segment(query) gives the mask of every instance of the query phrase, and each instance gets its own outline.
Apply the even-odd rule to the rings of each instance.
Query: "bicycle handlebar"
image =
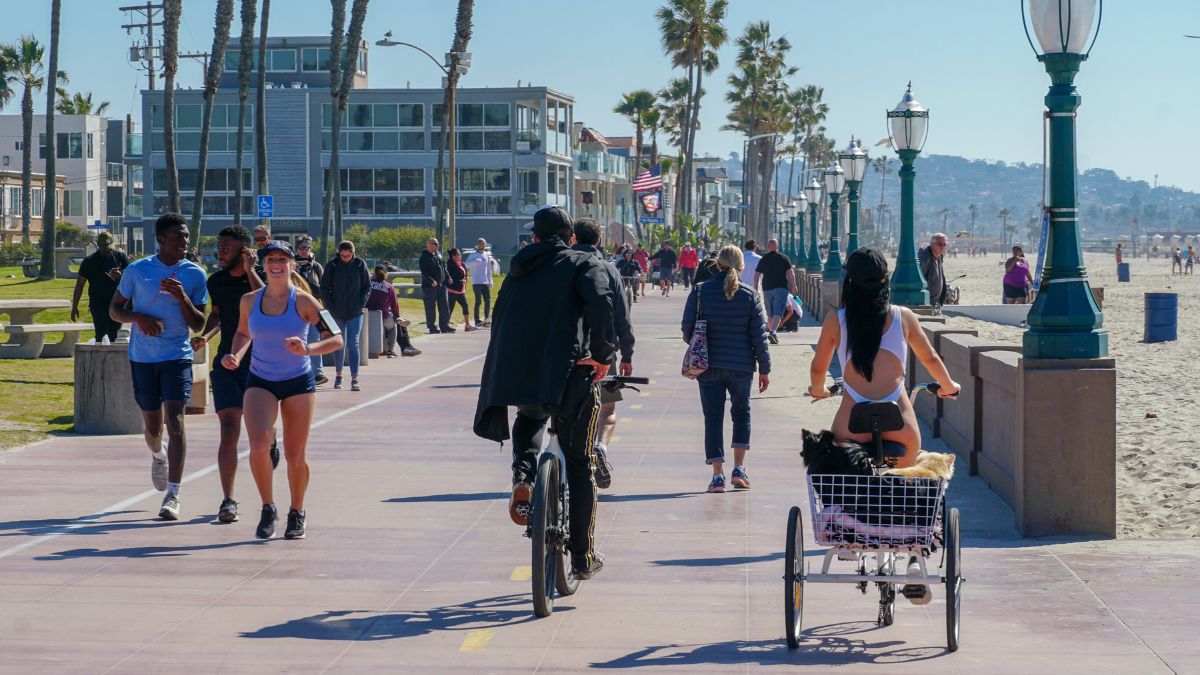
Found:
[[[650,379],[646,377],[625,376],[615,375],[602,380],[598,383],[604,385],[614,384],[622,387],[630,385],[646,385],[650,384]]]
[[[937,395],[942,386],[934,381],[929,383],[919,383],[913,386],[909,393],[910,399],[915,399],[916,394],[921,390],[927,390],[932,394]],[[830,395],[835,396],[842,393],[845,388],[843,381],[839,379],[834,382],[829,388]],[[954,394],[955,395],[947,397],[956,399],[958,395]]]

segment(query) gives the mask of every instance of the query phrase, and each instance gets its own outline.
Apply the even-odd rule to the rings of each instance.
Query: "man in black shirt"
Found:
[[[215,407],[220,425],[220,438],[218,450],[218,466],[224,498],[219,508],[218,519],[228,524],[238,520],[237,503],[232,496],[237,463],[238,445],[242,420],[242,402],[250,365],[249,351],[237,370],[232,371],[220,365],[223,355],[230,353],[240,320],[240,301],[244,295],[264,286],[254,269],[256,257],[251,246],[250,235],[244,227],[235,225],[224,228],[219,232],[217,257],[221,268],[212,274],[207,281],[211,311],[201,335],[192,339],[193,350],[200,350],[219,330],[220,340],[209,374]],[[273,444],[273,458],[279,455]]]
[[[73,324],[79,318],[79,305],[84,283],[88,283],[89,307],[95,331],[95,341],[100,343],[105,336],[111,342],[115,340],[121,324],[111,319],[108,309],[122,273],[129,264],[129,260],[123,252],[113,249],[113,236],[105,231],[97,236],[97,251],[85,258],[79,267],[79,274],[73,295],[70,320]]]
[[[456,330],[449,325],[449,306],[446,282],[448,278],[446,263],[439,253],[439,244],[437,238],[430,238],[427,242],[425,251],[421,253],[419,260],[419,269],[421,273],[421,286],[427,326],[429,334],[452,333]]]
[[[678,258],[670,241],[664,241],[661,245],[660,250],[650,256],[650,260],[658,262],[658,267],[659,281],[661,285],[661,295],[669,297],[669,291],[673,283],[673,276]]]
[[[772,344],[778,344],[777,329],[786,313],[789,292],[795,294],[797,289],[793,267],[789,258],[778,251],[778,240],[770,239],[767,244],[768,251],[757,264],[755,275],[755,286],[761,283],[768,320],[768,338]]]

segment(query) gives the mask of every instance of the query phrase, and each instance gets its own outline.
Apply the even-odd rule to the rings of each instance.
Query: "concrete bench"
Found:
[[[24,324],[8,325],[3,327],[12,337],[10,342],[0,345],[0,358],[11,358],[34,359],[40,357],[69,357],[73,355],[75,345],[79,342],[79,336],[81,332],[93,329],[93,325],[85,323],[64,323],[60,324]],[[58,343],[45,344],[45,333],[62,332],[64,337]]]
[[[423,297],[422,292],[422,286],[418,283],[394,283],[393,285],[399,298],[406,298],[419,299]]]
[[[397,279],[411,279],[419,283],[419,281],[422,275],[420,271],[405,271],[404,270],[387,273],[387,278],[389,281],[393,281]]]
[[[22,268],[24,277],[27,278],[37,278],[39,275],[40,261],[34,260],[19,261],[19,263]]]

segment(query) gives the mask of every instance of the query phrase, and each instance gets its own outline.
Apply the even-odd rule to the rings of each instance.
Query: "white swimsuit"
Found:
[[[904,394],[904,387],[902,382],[890,395],[876,401],[863,396],[854,390],[844,379],[844,375],[850,364],[847,342],[847,332],[844,309],[839,309],[837,313],[840,327],[840,338],[837,352],[843,373],[843,384],[845,391],[856,403],[888,401],[897,401]],[[898,358],[905,372],[907,367],[907,345],[904,334],[899,306],[893,306],[890,312],[892,319],[891,324],[881,338],[879,349],[889,352]]]

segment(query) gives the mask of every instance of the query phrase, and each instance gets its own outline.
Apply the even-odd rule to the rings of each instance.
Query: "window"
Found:
[[[31,188],[31,217],[42,217],[44,208],[43,192],[44,188]]]
[[[425,136],[424,132],[401,132],[398,134],[399,138],[398,149],[403,150],[426,150]]]
[[[295,50],[289,49],[272,49],[267,51],[267,67],[268,71],[277,72],[294,72],[296,69],[296,54]]]
[[[39,145],[38,154],[38,158],[43,160],[46,159],[46,133],[39,133],[38,138]]]
[[[400,191],[415,192],[423,192],[425,188],[424,169],[398,169],[398,185]]]
[[[330,67],[330,48],[305,48],[301,50],[301,69],[305,72],[311,72],[328,71]]]
[[[87,216],[90,218],[94,216],[95,210],[95,192],[92,190],[87,190]]]
[[[94,135],[89,132],[86,136],[86,156],[89,160],[94,158]]]
[[[512,201],[510,196],[463,195],[457,198],[459,215],[506,215],[512,213]]]
[[[66,190],[63,194],[63,215],[70,217],[84,217],[84,195],[82,190]]]
[[[348,126],[355,127],[372,127],[372,114],[373,112],[371,104],[352,104],[348,106],[349,122]]]
[[[398,126],[424,127],[423,112],[423,104],[401,104],[397,106],[398,110]]]
[[[59,159],[82,159],[84,155],[84,134],[80,133],[56,133],[56,157]]]
[[[8,187],[7,214],[13,216],[20,215],[22,211],[21,191],[21,187]]]
[[[485,176],[485,169],[459,169],[458,184],[458,189],[465,191],[480,191],[485,189],[484,174]]]
[[[347,169],[348,179],[348,183],[345,189],[352,191],[373,191],[373,186],[372,169]]]
[[[466,151],[479,150],[483,150],[483,132],[475,131],[469,132],[457,132],[457,149]]]
[[[510,173],[510,169],[506,168],[500,169],[486,169],[486,190],[493,191],[502,191],[507,192],[511,190]]]
[[[483,126],[483,104],[458,104],[458,125],[465,127]]]
[[[398,169],[378,169],[374,171],[374,181],[373,190],[377,191],[390,192],[398,191]]]
[[[510,110],[508,104],[484,104],[483,125],[491,127],[501,126],[506,127],[510,126]]]
[[[485,150],[512,150],[511,139],[511,132],[506,130],[504,131],[487,131],[483,132],[483,145]]]
[[[396,105],[388,104],[377,104],[372,106],[374,127],[394,127],[398,126],[398,113]]]
[[[182,129],[197,129],[201,128],[202,114],[203,105],[191,104],[183,104],[175,106],[175,127]]]

